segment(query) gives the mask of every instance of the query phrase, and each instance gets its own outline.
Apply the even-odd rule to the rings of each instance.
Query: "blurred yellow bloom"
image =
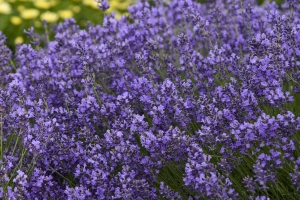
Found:
[[[106,11],[109,13],[116,12],[115,17],[118,19],[120,19],[123,14],[122,14],[118,11],[121,10],[125,11],[128,7],[129,6],[133,3],[132,2],[131,0],[124,0],[126,1],[118,0],[114,0],[110,1],[110,8]]]
[[[83,0],[82,3],[87,6],[91,5],[90,4],[90,0]]]
[[[128,6],[130,6],[132,4],[132,0],[111,0],[109,1],[110,5],[110,8],[106,11],[109,13],[113,13],[111,12],[117,11],[116,14],[116,18],[120,18],[121,17],[121,13],[118,12],[118,10],[126,10]],[[95,9],[99,9],[96,2],[93,0],[83,0],[82,3],[87,6],[89,6]]]
[[[117,12],[115,15],[116,20],[117,19],[121,19],[122,15],[121,13]]]
[[[41,14],[41,20],[45,20],[50,23],[56,22],[57,21],[59,17],[58,14],[57,14],[53,12],[47,11],[48,12],[43,12],[45,13]]]
[[[26,8],[22,5],[19,5],[17,8],[18,11],[21,12]]]
[[[67,18],[72,18],[73,16],[73,12],[69,10],[61,10],[59,11],[58,12],[60,17],[64,19]]]
[[[96,2],[93,1],[95,0],[83,0],[82,3],[87,6],[91,6],[92,7],[94,3],[96,4]]]
[[[16,16],[12,16],[10,20],[13,25],[17,25],[21,24],[22,20],[20,17]]]
[[[19,36],[15,38],[14,42],[15,44],[22,43],[23,43],[24,40],[23,37]]]
[[[99,9],[97,5],[97,2],[93,1],[95,0],[90,0],[90,7],[94,8],[95,9]]]
[[[120,0],[112,0],[114,1],[110,1],[110,8],[106,11],[108,12],[112,12],[118,10],[126,10],[128,6],[132,5],[131,4],[131,1],[129,0],[123,1],[125,2],[120,2]]]
[[[71,9],[76,13],[80,12],[81,9],[80,6],[72,6]]]
[[[0,5],[0,14],[10,14],[11,12],[11,8],[10,4],[9,4],[6,2],[1,2]]]
[[[28,19],[32,19],[36,18],[39,14],[39,11],[36,9],[24,9],[24,10],[20,12],[22,18],[28,20]]]
[[[59,0],[53,0],[48,3],[53,7],[54,6],[55,6],[60,3]]]
[[[42,23],[39,21],[35,21],[34,24],[34,26],[38,28],[42,26]]]
[[[39,9],[49,9],[52,5],[49,1],[43,0],[38,0],[34,1],[34,6]]]

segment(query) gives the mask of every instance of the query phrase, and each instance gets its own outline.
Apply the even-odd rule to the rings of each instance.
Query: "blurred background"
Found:
[[[97,4],[94,0],[0,0],[0,31],[2,31],[7,38],[6,44],[14,51],[16,43],[29,43],[29,40],[24,32],[24,29],[28,30],[30,27],[34,27],[34,32],[41,33],[46,32],[41,21],[44,20],[51,24],[55,24],[62,21],[66,18],[74,18],[83,29],[88,21],[94,24],[101,24],[102,22],[104,13],[98,9]],[[127,7],[137,2],[139,0],[110,0],[110,9],[105,12],[107,13],[116,12],[116,18],[119,18],[127,13]],[[204,3],[209,2],[209,0],[198,0],[199,2]],[[258,4],[262,4],[265,0],[257,0]],[[280,5],[283,0],[275,0]]]
[[[45,20],[50,24],[56,24],[62,21],[66,18],[74,18],[83,29],[88,21],[94,24],[101,24],[102,22],[104,13],[98,9],[97,4],[94,0],[0,0],[0,30],[7,38],[6,44],[13,50],[15,49],[15,45],[19,43],[29,43],[29,40],[24,32],[24,29],[28,30],[30,27],[34,27],[34,31],[38,33],[43,33],[45,30],[41,20]],[[105,12],[107,13],[116,12],[116,18],[120,18],[120,16],[126,14],[127,7],[133,4],[136,0],[110,0],[110,9]]]

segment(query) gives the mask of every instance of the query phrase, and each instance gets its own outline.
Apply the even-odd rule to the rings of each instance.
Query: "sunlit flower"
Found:
[[[25,8],[23,5],[19,5],[17,8],[18,11],[21,12],[26,9]]]
[[[114,0],[110,2],[110,6],[108,10],[106,11],[109,13],[116,12],[115,17],[118,19],[120,19],[122,15],[123,14],[117,11],[119,10],[126,10],[128,6],[132,5],[130,0],[123,1],[125,2],[119,2],[118,0]]]
[[[19,36],[15,38],[14,43],[17,44],[25,42],[24,41],[23,37]]]
[[[91,0],[83,0],[82,3],[87,6],[90,6],[90,3],[93,1]]]
[[[80,12],[81,10],[80,6],[72,6],[71,9],[76,13]]]
[[[43,9],[49,9],[52,5],[49,1],[43,0],[37,0],[39,1],[34,1],[34,5],[36,8]]]
[[[57,5],[58,3],[59,5],[59,1],[57,0],[51,0],[49,3],[52,7]]]
[[[11,8],[10,4],[9,4],[6,2],[0,2],[0,14],[10,14],[11,12]]]
[[[22,21],[22,19],[20,17],[16,16],[12,16],[10,20],[13,25],[20,25]]]
[[[58,12],[59,16],[64,19],[67,18],[72,18],[73,16],[73,12],[69,10],[61,10],[59,11]]]
[[[45,20],[50,23],[55,22],[57,21],[59,17],[58,14],[57,14],[53,12],[48,11],[44,13],[42,13],[40,18],[42,19],[40,20]]]
[[[130,6],[132,4],[131,1],[127,0],[127,1],[122,2],[115,0],[113,1],[111,1],[110,4],[110,8],[106,11],[111,12],[118,10],[126,10],[128,6]]]
[[[20,13],[22,18],[27,20],[36,18],[39,14],[39,10],[35,9],[25,9]]]
[[[92,0],[90,0],[90,7],[91,7],[95,9],[99,9],[96,2]]]
[[[37,27],[41,27],[42,25],[41,21],[34,21],[34,26]]]

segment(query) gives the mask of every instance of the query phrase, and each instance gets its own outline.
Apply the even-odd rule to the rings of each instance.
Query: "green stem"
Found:
[[[68,179],[56,170],[49,165],[49,168],[52,170],[64,179],[67,180],[68,180]]]
[[[17,68],[15,64],[11,58],[10,61],[10,62],[13,66],[16,71],[17,69]]]
[[[3,123],[2,118],[3,120],[2,115],[1,113],[0,116],[0,160],[3,161],[3,136],[4,138],[3,133]]]

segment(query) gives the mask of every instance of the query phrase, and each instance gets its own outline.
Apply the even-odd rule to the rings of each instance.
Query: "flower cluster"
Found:
[[[299,94],[300,78],[299,74],[300,44],[300,8],[295,1],[290,0],[280,8],[274,3],[268,3],[262,7],[256,6],[254,0],[239,1],[235,0],[216,0],[206,4],[200,4],[192,0],[174,0],[170,2],[154,0],[151,5],[144,0],[129,8],[130,17],[122,17],[119,21],[112,15],[106,15],[102,26],[90,24],[82,31],[73,18],[59,24],[54,31],[55,39],[41,48],[38,39],[32,29],[27,32],[33,43],[20,45],[14,57],[5,44],[5,37],[0,33],[0,198],[11,199],[162,199],[245,199],[300,198],[300,158],[299,139],[300,121]],[[98,6],[105,11],[109,6],[106,1],[97,0]]]

